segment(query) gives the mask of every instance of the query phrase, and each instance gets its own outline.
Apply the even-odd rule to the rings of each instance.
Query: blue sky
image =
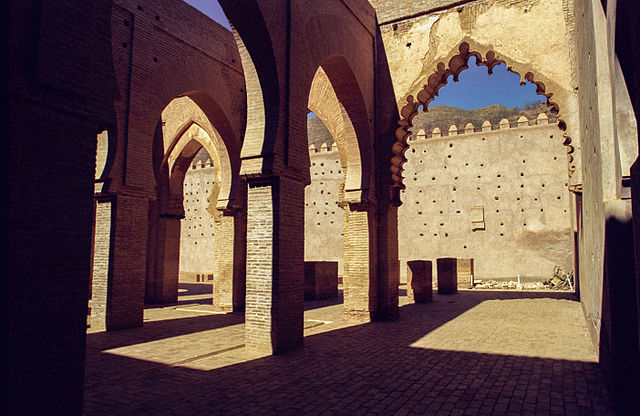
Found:
[[[507,107],[521,106],[527,102],[544,99],[544,97],[535,94],[535,85],[528,82],[523,86],[519,85],[520,77],[506,70],[505,64],[494,67],[493,74],[489,76],[486,67],[475,65],[475,58],[472,57],[469,62],[469,69],[465,70],[460,74],[458,82],[454,82],[450,76],[448,84],[441,88],[437,97],[431,102],[429,106],[442,105],[448,105],[470,110],[494,104],[501,104]],[[222,25],[230,29],[230,26],[217,0],[184,0],[189,4],[201,11]],[[308,117],[314,117],[313,113],[309,113]]]
[[[217,0],[185,0],[185,2],[189,4],[195,8],[199,10],[217,22],[229,29],[231,28]]]

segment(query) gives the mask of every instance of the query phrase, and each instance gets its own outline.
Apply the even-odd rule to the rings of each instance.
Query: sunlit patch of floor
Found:
[[[582,311],[578,302],[562,299],[494,299],[483,301],[415,341],[411,346],[418,348],[473,352],[582,361],[596,361],[595,357]]]

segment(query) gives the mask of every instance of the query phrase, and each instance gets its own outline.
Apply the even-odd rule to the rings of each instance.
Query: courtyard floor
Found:
[[[305,303],[305,331],[304,348],[284,356],[265,356],[247,352],[244,348],[244,318],[242,314],[214,314],[211,308],[210,284],[181,284],[181,297],[177,304],[146,307],[144,327],[112,332],[90,332],[87,337],[85,397],[85,415],[149,414],[154,415],[234,415],[303,414],[350,415],[369,414],[392,415],[420,414],[433,415],[548,415],[610,415],[607,394],[599,372],[581,308],[572,293],[552,291],[494,291],[462,290],[456,295],[435,297],[431,304],[408,304],[406,297],[401,296],[400,319],[393,322],[358,324],[343,320],[341,298]]]

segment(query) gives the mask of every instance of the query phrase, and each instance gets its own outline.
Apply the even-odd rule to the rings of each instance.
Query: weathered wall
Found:
[[[470,45],[470,49],[484,55],[489,51],[495,52],[497,59],[504,60],[509,68],[522,76],[529,72],[533,73],[535,81],[543,81],[547,93],[553,93],[552,101],[559,105],[560,112],[559,117],[567,123],[567,134],[571,139],[577,155],[580,147],[577,108],[577,67],[575,63],[575,20],[573,13],[572,1],[538,0],[513,1],[509,0],[479,0],[449,9],[440,9],[448,1],[426,1],[409,4],[403,1],[394,13],[395,2],[385,1],[371,2],[382,15],[380,29],[385,47],[396,97],[399,109],[405,104],[407,95],[416,95],[440,62],[447,64],[452,56],[458,53],[458,47],[464,41]],[[575,158],[576,172],[569,183],[580,184],[579,158]],[[427,11],[433,8],[437,11],[430,13],[413,13],[418,10]]]
[[[438,257],[474,258],[476,277],[513,277],[517,276],[546,277],[552,275],[554,266],[559,265],[565,270],[572,270],[570,194],[567,189],[567,177],[563,139],[555,124],[543,119],[513,128],[494,126],[495,130],[471,132],[442,137],[420,136],[410,142],[405,173],[407,188],[402,195],[404,203],[398,211],[401,272],[404,277],[406,261],[419,259],[434,260]],[[338,151],[310,151],[312,182],[305,190],[305,260],[338,261],[343,268],[342,210],[337,204],[340,185],[344,178],[339,168]],[[483,207],[485,230],[472,231],[472,206]]]
[[[419,137],[410,141],[405,172],[407,188],[402,194],[403,204],[399,209],[399,235],[401,270],[406,272],[405,262],[411,260],[435,260],[440,257],[475,258],[475,275],[480,278],[525,276],[530,277],[551,277],[555,265],[559,265],[565,270],[572,270],[571,231],[567,177],[562,138],[555,124],[548,124],[544,118],[540,124],[478,132],[453,134],[443,137]],[[475,231],[472,221],[484,221]]]
[[[344,183],[344,175],[340,166],[337,148],[335,146],[330,150],[324,148],[310,151],[311,167],[311,184],[305,188],[305,261],[337,261],[339,265],[338,273],[341,277],[344,273],[343,250],[343,237],[344,211],[338,204],[340,190]]]
[[[180,281],[194,281],[196,274],[207,276],[214,273],[215,222],[213,217],[207,210],[215,174],[215,167],[211,164],[211,160],[207,159],[204,163],[199,160],[194,161],[184,178],[184,202],[185,216],[181,221],[180,260]],[[229,253],[218,253],[218,255],[229,255]]]

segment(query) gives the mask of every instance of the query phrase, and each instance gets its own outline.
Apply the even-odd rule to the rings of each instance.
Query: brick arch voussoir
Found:
[[[472,56],[476,58],[476,65],[487,67],[489,74],[492,74],[494,66],[507,62],[498,58],[495,52],[490,50],[483,56],[479,52],[471,51],[468,42],[462,42],[458,49],[458,53],[451,57],[447,65],[441,61],[437,64],[433,74],[427,78],[427,82],[415,96],[407,95],[407,103],[400,111],[401,118],[398,122],[398,127],[395,132],[396,140],[392,147],[393,154],[390,167],[391,179],[391,200],[394,205],[401,205],[400,191],[405,188],[402,174],[404,170],[403,166],[406,161],[405,153],[408,148],[407,142],[411,134],[412,120],[418,113],[421,106],[424,112],[428,112],[428,106],[438,94],[439,89],[446,85],[449,76],[453,77],[454,82],[458,80],[459,74],[464,70],[469,68],[469,60]],[[544,82],[536,81],[533,72],[526,72],[523,78],[536,85],[536,93],[545,97],[547,105],[552,113],[557,115],[561,112],[559,105],[552,100],[553,93],[547,91]],[[558,127],[563,133],[563,145],[567,148],[568,160],[568,177],[572,176],[576,169],[574,161],[572,140],[566,133],[567,125],[563,119],[558,118]],[[507,70],[516,74],[520,75],[513,67],[507,66]]]
[[[162,161],[162,171],[167,173],[162,176],[168,179],[169,200],[182,201],[184,176],[196,154],[201,148],[205,148],[212,160],[215,171],[214,181],[210,195],[210,211],[218,210],[222,211],[240,208],[232,192],[232,186],[234,175],[231,165],[231,161],[223,140],[213,127],[207,123],[199,123],[191,119],[182,125],[168,149]]]

